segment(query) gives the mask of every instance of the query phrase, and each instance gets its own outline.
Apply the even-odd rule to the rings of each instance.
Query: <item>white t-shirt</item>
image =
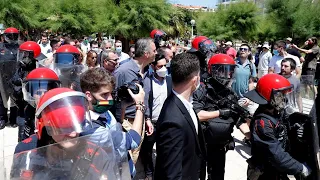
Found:
[[[119,63],[122,61],[129,59],[130,57],[127,53],[121,52],[121,56],[120,54],[118,62]]]
[[[296,67],[301,67],[300,61],[299,58],[290,54],[287,54],[287,55],[283,57],[284,56],[274,55],[271,59],[269,64],[269,68],[274,68],[274,73],[278,73],[277,74],[281,72],[281,61],[285,58],[291,58],[295,60],[296,62]],[[295,70],[294,73],[295,75]]]
[[[45,45],[41,43],[39,45],[41,49],[41,53],[45,55],[46,56],[53,51],[52,50],[52,49],[49,43],[49,42]]]
[[[261,54],[259,56],[259,60],[258,69],[261,70],[268,70],[268,66],[271,60],[272,56],[272,54],[268,51],[266,52],[261,52]]]

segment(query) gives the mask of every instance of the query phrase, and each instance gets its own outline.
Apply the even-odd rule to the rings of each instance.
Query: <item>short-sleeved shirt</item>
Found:
[[[311,48],[312,52],[313,53],[306,54],[305,58],[305,62],[303,68],[303,69],[307,69],[308,68],[313,69],[315,70],[317,65],[317,61],[320,50],[319,46],[315,46]]]
[[[136,62],[132,60],[122,64],[116,69],[114,73],[116,88],[116,89],[122,86],[126,83],[129,83],[133,81],[142,80],[142,76],[140,74],[140,69],[136,63]],[[126,108],[125,118],[134,118],[135,116],[136,110],[135,105],[132,105]],[[116,117],[119,121],[119,119],[121,115],[121,105],[122,104],[118,103],[116,105]],[[144,90],[147,92],[148,91],[144,86]]]
[[[274,68],[274,73],[275,73],[279,74],[281,71],[281,63],[284,58],[292,58],[296,63],[296,67],[301,67],[300,61],[298,57],[296,56],[290,55],[292,54],[288,54],[285,56],[274,55],[271,59],[269,64],[269,68]]]
[[[290,55],[297,56],[300,60],[301,56],[301,55],[297,49],[287,49],[287,53],[292,54]]]
[[[257,75],[255,65],[248,60],[247,59],[243,65],[240,60],[241,59],[236,59],[236,66],[234,74],[234,81],[232,85],[232,88],[235,93],[240,97],[245,97],[242,95],[249,91],[249,81],[250,77],[257,77]]]
[[[272,57],[272,55],[270,51],[266,51],[268,52],[261,52],[259,56],[259,60],[258,67],[259,70],[268,70],[268,66],[270,61]]]

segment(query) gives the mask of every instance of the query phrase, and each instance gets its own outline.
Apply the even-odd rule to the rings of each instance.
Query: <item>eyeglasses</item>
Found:
[[[248,48],[239,48],[240,51],[245,51],[245,52],[249,50]]]
[[[117,59],[108,59],[108,61],[113,61],[117,62],[119,59],[120,58],[115,58]]]
[[[104,47],[107,49],[111,49],[111,47]]]
[[[135,51],[132,51],[134,52],[130,52],[133,54],[135,54]]]

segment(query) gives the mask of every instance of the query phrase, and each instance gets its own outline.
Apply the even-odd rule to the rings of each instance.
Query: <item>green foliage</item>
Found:
[[[220,6],[215,12],[209,13],[202,13],[199,17],[197,21],[199,22],[197,27],[199,32],[204,35],[205,35],[214,39],[250,39],[252,32],[256,30],[257,26],[257,17],[256,15],[258,10],[254,3],[248,2],[241,2],[232,4],[228,7]]]
[[[20,29],[29,30],[34,29],[40,32],[47,29],[57,32],[64,32],[78,36],[85,34],[91,34],[97,32],[102,32],[113,35],[117,35],[129,38],[135,38],[148,36],[152,29],[158,28],[166,31],[169,35],[176,36],[185,36],[186,32],[190,31],[190,24],[186,24],[192,19],[193,14],[188,11],[174,7],[165,0],[157,0],[153,1],[145,0],[121,0],[119,4],[115,4],[116,0],[97,0],[93,1],[83,0],[56,0],[52,1],[42,0],[0,0],[0,18],[6,27],[13,26]]]

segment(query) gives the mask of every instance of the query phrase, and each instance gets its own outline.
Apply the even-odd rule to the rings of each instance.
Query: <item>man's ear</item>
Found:
[[[89,102],[91,103],[93,99],[92,95],[90,91],[86,91],[85,94],[86,95]]]

